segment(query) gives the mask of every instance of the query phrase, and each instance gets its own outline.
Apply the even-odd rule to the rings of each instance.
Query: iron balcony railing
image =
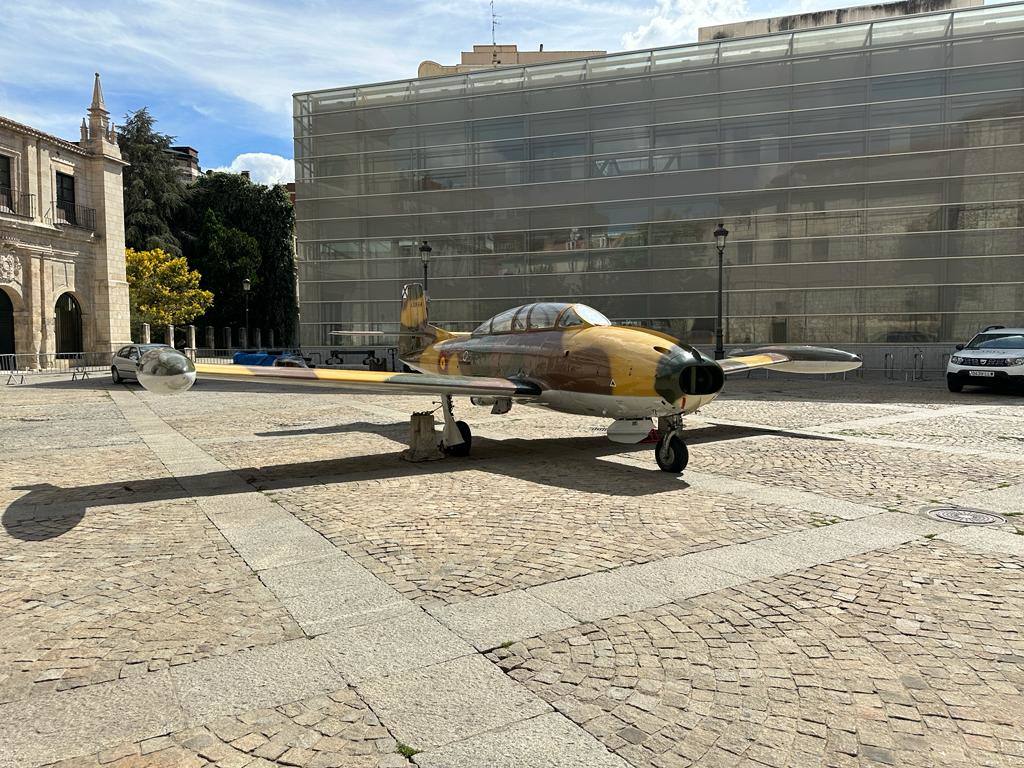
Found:
[[[59,200],[54,203],[55,216],[54,223],[58,225],[67,225],[92,230],[96,230],[96,209]]]
[[[34,217],[34,195],[28,194],[17,194],[9,187],[0,185],[0,214],[12,214],[27,217]]]

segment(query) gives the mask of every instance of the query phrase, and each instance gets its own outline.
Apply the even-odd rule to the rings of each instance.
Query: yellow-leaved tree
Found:
[[[200,273],[190,269],[185,257],[176,257],[158,248],[153,250],[139,251],[129,248],[126,252],[126,267],[133,326],[145,322],[155,327],[186,324],[205,312],[213,303],[213,293],[200,288]]]

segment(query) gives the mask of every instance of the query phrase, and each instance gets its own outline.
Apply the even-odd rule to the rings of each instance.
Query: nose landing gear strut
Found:
[[[663,471],[675,474],[681,473],[687,465],[689,457],[688,449],[682,437],[682,418],[679,414],[659,419],[659,431],[661,436],[655,448],[655,455],[659,468]]]

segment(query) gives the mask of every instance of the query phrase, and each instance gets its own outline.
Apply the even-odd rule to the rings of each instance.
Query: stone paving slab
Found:
[[[358,683],[444,662],[474,653],[474,648],[424,611],[415,609],[391,618],[331,632],[318,636],[314,643],[343,678],[351,683]]]
[[[204,660],[172,669],[171,674],[178,700],[190,723],[197,724],[247,709],[276,706],[316,693],[328,692],[344,686],[344,681],[329,663],[321,648],[305,638],[245,651],[224,657]]]
[[[984,527],[961,527],[941,534],[938,538],[976,550],[984,552],[1006,554],[1024,558],[1024,536]]]
[[[517,590],[490,597],[486,597],[471,601],[430,608],[429,612],[452,630],[472,643],[478,651],[488,650],[510,641],[573,625],[576,621],[573,617],[524,590]]]
[[[550,711],[550,707],[530,692],[504,675],[491,663],[478,656],[467,656],[455,660],[370,681],[357,686],[357,691],[388,727],[397,740],[419,750],[426,750],[510,725]]]
[[[645,585],[629,577],[627,568],[596,573],[530,588],[526,593],[538,598],[580,621],[586,621],[632,611],[641,608],[668,602],[670,597],[667,591],[657,586]]]
[[[58,693],[47,694],[27,700],[0,706],[0,766],[18,768],[48,763],[132,740],[166,733],[184,726],[187,717],[176,698],[170,675],[166,670],[137,678],[131,678]]]
[[[416,765],[426,768],[629,768],[628,764],[620,758],[608,752],[598,741],[560,714],[551,713],[520,722],[503,729],[486,733],[434,750],[415,756]]]

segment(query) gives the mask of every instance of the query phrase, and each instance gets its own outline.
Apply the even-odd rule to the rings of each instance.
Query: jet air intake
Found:
[[[724,374],[720,366],[712,361],[692,364],[684,368],[679,375],[679,387],[685,395],[707,395],[714,394],[721,390],[724,384]]]
[[[714,395],[721,390],[724,384],[724,373],[718,363],[704,357],[695,348],[674,344],[670,348],[654,347],[662,355],[656,368],[655,391],[669,404],[680,404],[686,397]]]

